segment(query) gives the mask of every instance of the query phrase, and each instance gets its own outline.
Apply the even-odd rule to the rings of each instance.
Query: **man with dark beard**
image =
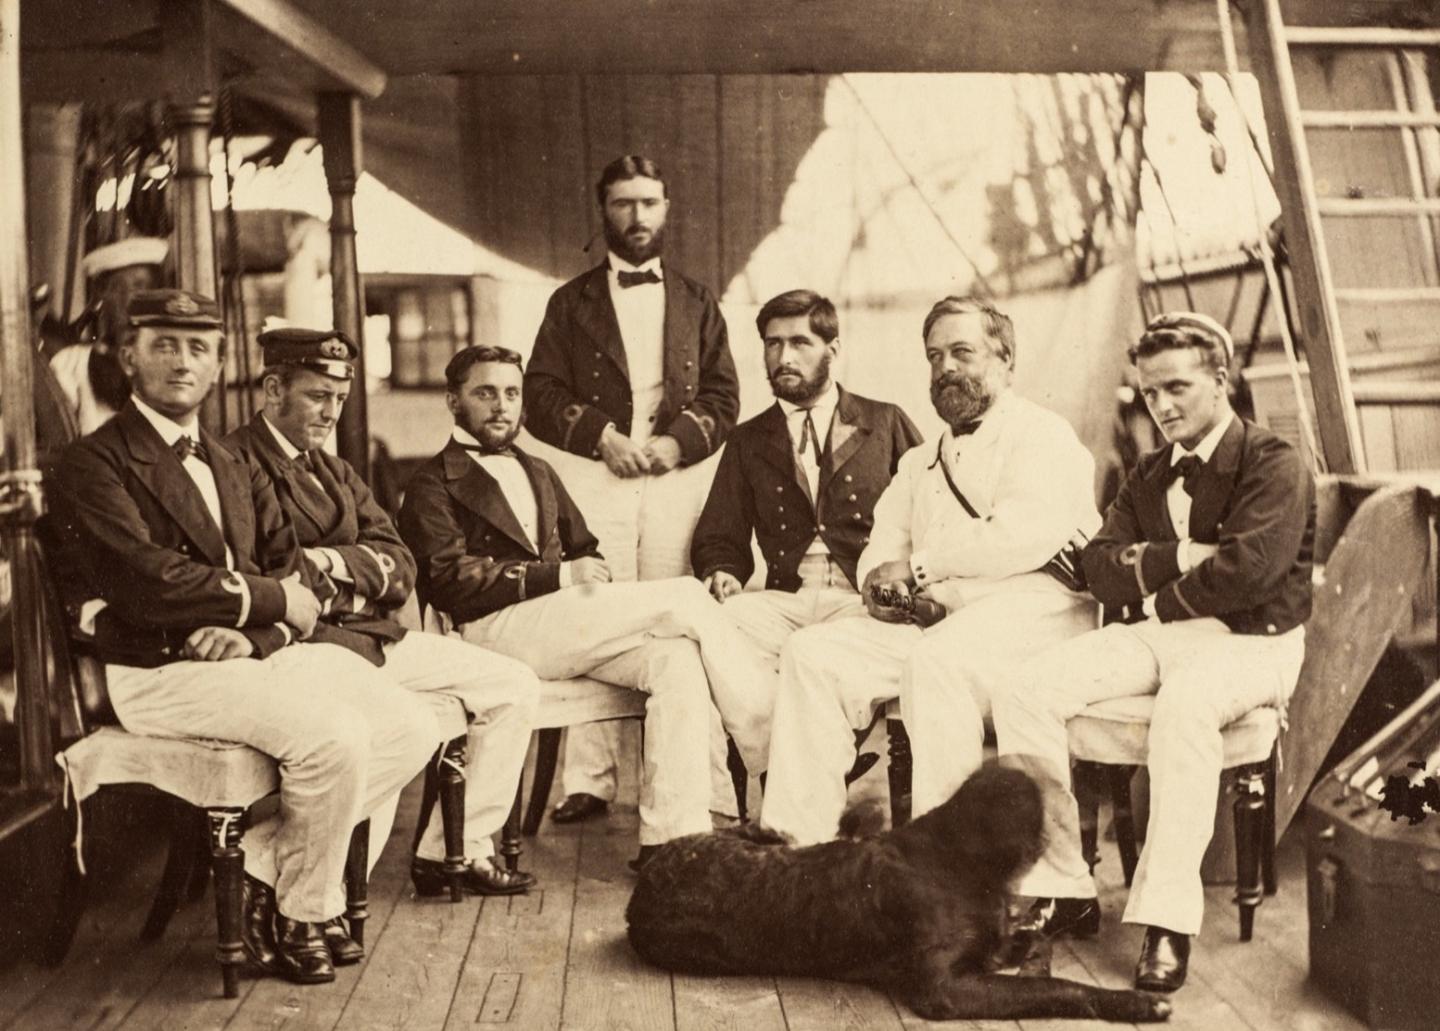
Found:
[[[898,407],[847,392],[831,376],[831,366],[840,349],[839,323],[833,303],[811,290],[792,290],[770,299],[755,319],[763,343],[765,366],[777,403],[736,428],[723,453],[691,546],[692,567],[730,617],[775,665],[785,640],[798,628],[866,614],[857,589],[856,563],[869,540],[875,503],[894,474],[902,455],[922,440],[917,428]],[[754,569],[752,533],[767,564],[765,590],[742,592]]]
[[[552,468],[513,445],[523,419],[521,355],[503,348],[469,347],[456,354],[446,368],[447,404],[456,422],[450,442],[411,476],[399,515],[400,534],[417,559],[419,600],[451,618],[469,642],[525,662],[544,680],[585,675],[647,693],[645,770],[639,798],[641,863],[662,843],[680,835],[709,831],[709,717],[713,701],[747,763],[761,769],[768,747],[769,698],[755,698],[752,687],[767,676],[762,661],[697,581],[686,576],[645,583],[616,583],[581,512]]]
[[[524,385],[528,430],[546,446],[536,452],[552,464],[585,513],[617,580],[652,580],[687,575],[691,532],[706,496],[715,463],[704,461],[718,450],[739,416],[739,390],[723,317],[709,289],[683,275],[662,257],[670,202],[661,169],[649,158],[629,154],[613,161],[602,170],[596,189],[608,252],[606,261],[560,287],[551,297],[536,339]],[[563,781],[567,795],[555,815],[565,823],[602,812],[614,792],[619,729],[612,723],[573,728],[568,736]],[[722,771],[719,784],[730,791]]]
[[[982,300],[948,297],[933,306],[922,327],[934,406],[950,428],[935,447],[912,448],[901,460],[894,478],[875,504],[873,529],[855,570],[867,614],[797,630],[782,649],[763,819],[805,845],[833,838],[846,800],[845,776],[854,761],[854,731],[868,726],[875,708],[898,696],[914,754],[913,811],[918,816],[946,800],[982,762],[983,723],[991,694],[1023,655],[1094,627],[1094,604],[1040,570],[1077,530],[1091,534],[1100,524],[1093,497],[1093,460],[1065,419],[1010,392],[1016,351],[1011,319]],[[926,630],[912,620],[915,606],[944,610],[944,618]]]

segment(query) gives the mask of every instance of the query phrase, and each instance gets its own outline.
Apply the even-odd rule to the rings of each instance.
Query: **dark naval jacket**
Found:
[[[559,589],[561,562],[598,554],[598,540],[590,533],[580,512],[549,465],[515,448],[515,454],[536,493],[538,546],[529,542],[498,483],[453,439],[440,453],[423,463],[409,480],[399,515],[400,534],[418,560],[418,589],[420,601],[450,615],[456,623],[470,622],[508,606]]]
[[[93,647],[102,661],[148,668],[183,659],[181,648],[191,632],[206,625],[239,628],[254,645],[253,657],[264,658],[292,641],[291,633],[280,625],[287,607],[280,580],[301,568],[301,551],[269,478],[257,463],[200,428],[222,509],[223,527],[216,526],[196,485],[175,453],[131,402],[97,431],[71,445],[61,459],[54,519],[70,554],[70,606],[94,597],[107,603],[96,619]],[[236,568],[227,569],[225,551],[228,543]]]
[[[618,432],[629,435],[634,414],[627,360],[607,280],[607,265],[603,263],[558,288],[550,298],[524,378],[524,401],[527,428],[537,439],[584,457],[596,457],[599,438],[607,423],[613,422]],[[652,433],[671,436],[679,443],[683,464],[695,464],[718,449],[734,426],[739,412],[739,388],[723,316],[710,291],[664,262],[662,266],[665,298],[663,377],[663,398]]]
[[[1278,635],[1303,623],[1310,615],[1312,558],[1315,523],[1315,483],[1297,450],[1267,430],[1235,416],[1224,433],[1212,457],[1197,471],[1190,521],[1190,539],[1219,546],[1218,554],[1181,574],[1177,560],[1178,540],[1167,507],[1172,444],[1141,457],[1107,512],[1102,529],[1085,549],[1083,563],[1091,591],[1104,606],[1135,606],[1153,592],[1156,614],[1163,622],[1215,616],[1237,633]]]
[[[345,459],[316,450],[310,452],[315,469],[314,477],[298,462],[288,457],[260,414],[225,438],[227,443],[248,455],[264,469],[275,485],[276,494],[294,526],[298,542],[302,548],[331,548],[341,556],[352,580],[337,580],[312,567],[310,572],[322,603],[322,624],[310,640],[347,646],[378,665],[383,663],[383,644],[403,638],[406,629],[389,616],[407,600],[415,582],[415,563],[388,514],[381,507],[362,478]]]
[[[767,565],[766,588],[793,591],[801,586],[797,567],[817,533],[854,585],[858,559],[869,539],[874,505],[889,483],[903,453],[922,441],[910,418],[892,404],[871,400],[841,389],[820,465],[818,498],[812,498],[806,475],[796,459],[784,411],[777,403],[737,428],[721,457],[713,484],[692,538],[691,566],[702,580],[717,571],[728,572],[744,584],[753,572],[752,531]]]

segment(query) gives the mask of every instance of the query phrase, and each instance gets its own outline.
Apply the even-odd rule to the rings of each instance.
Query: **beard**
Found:
[[[930,390],[932,402],[938,414],[952,429],[981,417],[994,402],[995,392],[985,378],[967,376],[956,373],[946,373],[936,380],[932,380]]]
[[[829,386],[830,378],[831,356],[826,352],[813,374],[808,377],[793,367],[780,366],[769,376],[773,394],[778,398],[793,404],[802,405],[816,398]],[[799,382],[791,384],[782,384],[777,377],[784,372],[794,373],[800,377]]]
[[[604,235],[607,245],[612,252],[632,265],[638,266],[663,253],[664,237],[664,225],[651,230],[648,238],[644,243],[640,243],[630,236],[628,232],[619,230],[606,218],[604,222]]]
[[[457,414],[456,419],[457,425],[471,435],[488,453],[500,453],[507,449],[518,436],[523,424],[523,416],[503,429],[483,421],[477,425],[473,424],[465,417]]]

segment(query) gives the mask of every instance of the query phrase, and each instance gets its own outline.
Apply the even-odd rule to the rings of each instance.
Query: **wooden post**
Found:
[[[16,688],[16,721],[19,733],[21,787],[28,789],[48,788],[55,781],[54,746],[45,670],[46,653],[36,646],[36,628],[44,617],[34,527],[43,505],[39,472],[36,468],[32,390],[33,349],[28,304],[28,270],[23,161],[24,152],[20,92],[20,0],[0,0],[0,396],[3,400],[3,455],[0,459],[0,533],[9,567]]]
[[[61,317],[66,309],[65,291],[67,280],[78,286],[78,276],[67,275],[76,172],[75,162],[82,104],[74,103],[27,103],[25,107],[26,127],[26,208],[29,231],[31,286],[48,283],[51,291],[49,310],[54,317]],[[83,304],[82,289],[69,310],[78,312]]]
[[[1253,66],[1258,80],[1275,163],[1275,187],[1280,200],[1287,245],[1321,443],[1328,471],[1335,473],[1364,472],[1365,462],[1345,351],[1308,152],[1301,125],[1300,107],[1278,0],[1262,0],[1246,7]]]
[[[351,393],[339,421],[337,453],[369,480],[369,442],[363,333],[364,293],[357,262],[353,200],[357,182],[362,170],[359,97],[351,93],[323,92],[318,95],[318,128],[327,183],[332,200],[331,228],[331,262],[334,328],[348,334],[360,348]]]

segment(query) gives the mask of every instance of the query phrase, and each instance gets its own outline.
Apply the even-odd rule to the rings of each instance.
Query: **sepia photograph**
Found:
[[[1434,1031],[1440,1019],[1440,0],[0,0],[0,1031],[1074,1031],[1159,1024],[1190,1031]]]

